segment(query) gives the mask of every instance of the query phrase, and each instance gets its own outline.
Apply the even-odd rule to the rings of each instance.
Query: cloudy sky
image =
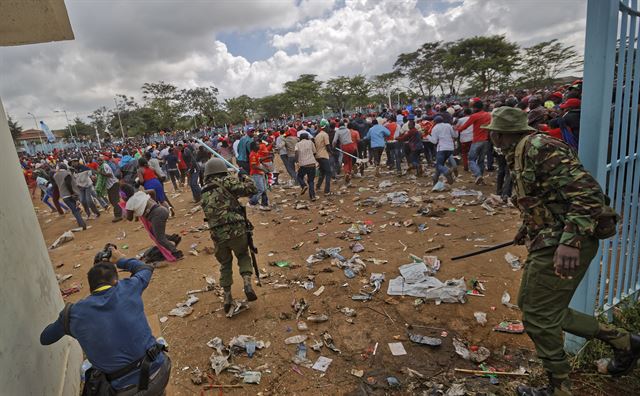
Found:
[[[525,47],[554,37],[583,51],[586,0],[236,0],[183,1],[173,0],[65,0],[76,39],[72,41],[0,48],[0,93],[7,111],[25,127],[33,127],[33,121],[26,113],[31,112],[54,128],[65,127],[64,117],[54,113],[54,109],[66,108],[70,116],[84,118],[98,106],[114,107],[113,95],[123,93],[141,100],[140,88],[143,83],[164,80],[182,88],[209,85],[218,87],[223,98],[244,94],[259,96],[278,92],[283,84],[303,73],[317,74],[322,79],[343,75],[365,74],[372,75],[390,71],[398,53],[414,50],[424,42],[438,40],[451,41],[476,35],[503,34]]]

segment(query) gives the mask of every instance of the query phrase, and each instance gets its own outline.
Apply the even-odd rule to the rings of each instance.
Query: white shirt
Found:
[[[234,154],[237,159],[238,155],[238,147],[240,140],[240,139],[236,140],[235,140],[232,146],[234,153]]]
[[[135,216],[140,217],[143,215],[147,205],[147,203],[150,198],[148,194],[142,191],[137,191],[133,196],[129,198],[126,204],[125,209],[133,212]]]
[[[473,125],[470,125],[468,128],[460,132],[460,142],[462,143],[467,142],[471,142],[473,139]],[[468,120],[469,116],[465,116],[465,117],[460,118],[456,124],[456,126],[460,126],[462,125]]]
[[[112,170],[110,166],[107,162],[104,162],[101,166],[101,172],[105,174],[106,174],[106,182],[105,184],[107,189],[110,189],[118,180],[114,175]]]
[[[437,151],[454,151],[454,139],[458,137],[457,131],[453,129],[451,125],[447,123],[442,122],[437,124],[433,127],[428,139],[432,143],[437,144]]]

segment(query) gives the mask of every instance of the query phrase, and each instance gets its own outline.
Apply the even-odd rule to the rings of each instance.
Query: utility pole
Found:
[[[114,98],[114,102],[116,107],[116,111],[119,122],[119,125],[121,130],[123,141],[123,145],[125,141],[125,136],[123,128],[118,107],[118,103],[116,99],[117,98]]]
[[[35,125],[36,125],[36,130],[39,130],[39,128],[35,115],[34,115],[30,112],[26,113],[32,117],[33,117]],[[44,147],[43,144],[42,136],[38,132],[39,142],[40,140],[40,145]]]

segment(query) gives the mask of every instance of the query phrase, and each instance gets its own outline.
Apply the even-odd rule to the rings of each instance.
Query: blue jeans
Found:
[[[298,173],[297,180],[301,187],[307,186],[305,180],[305,176],[307,176],[308,184],[309,197],[311,199],[315,198],[315,191],[314,186],[315,188],[314,182],[316,169],[313,165],[311,166],[302,166],[298,169]]]
[[[259,199],[262,206],[268,206],[267,185],[265,176],[257,174],[258,175],[251,175],[251,178],[256,186],[258,191],[256,194],[251,197],[249,201],[250,205],[254,205],[258,204]]]
[[[189,184],[191,189],[194,201],[199,202],[201,198],[201,189],[199,185],[199,173],[198,169],[190,169],[189,171],[188,169]]]
[[[453,151],[438,151],[436,154],[436,172],[434,178],[436,180],[442,175],[446,175],[451,171],[445,166],[445,162],[453,155]]]
[[[74,197],[64,197],[63,201],[71,211],[77,222],[79,227],[86,228],[86,224],[82,217],[77,205],[77,199]]]
[[[283,163],[288,174],[292,180],[296,180],[295,163],[295,158],[293,157],[289,157],[285,154],[280,156]]]
[[[93,185],[89,187],[79,187],[80,193],[80,201],[84,209],[88,216],[90,216],[92,211],[98,217],[100,214],[93,200],[94,191],[92,195]]]
[[[320,188],[325,180],[326,181],[324,190],[325,194],[330,192],[330,182],[332,175],[332,171],[331,166],[330,159],[318,158],[317,160],[319,164],[319,178],[317,184],[317,189],[321,189]]]
[[[403,159],[405,155],[404,150],[404,142],[399,142],[397,141],[393,143],[387,143],[393,145],[391,149],[391,151],[394,164],[395,162],[396,171],[400,172]]]
[[[484,172],[484,161],[489,149],[489,141],[478,142],[472,143],[469,153],[469,167],[474,177],[481,177]]]

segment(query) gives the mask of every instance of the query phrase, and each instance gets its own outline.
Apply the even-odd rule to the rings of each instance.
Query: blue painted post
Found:
[[[611,105],[610,97],[612,97],[619,4],[618,0],[588,0],[585,42],[585,54],[581,119],[579,155],[586,169],[594,175],[603,187],[606,179],[606,170],[608,139]],[[574,294],[570,307],[584,313],[593,314],[595,309],[595,303],[597,296],[597,284],[600,273],[600,264],[601,251],[596,256],[582,282]],[[565,338],[565,348],[571,352],[576,352],[585,341],[581,338],[568,334]]]

